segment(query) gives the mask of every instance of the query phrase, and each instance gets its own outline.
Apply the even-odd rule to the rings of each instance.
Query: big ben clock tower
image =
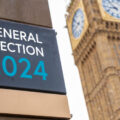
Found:
[[[79,70],[83,88],[85,98],[89,114],[90,120],[120,120],[120,0],[73,0],[68,8],[67,24],[72,46],[75,63],[77,66]]]

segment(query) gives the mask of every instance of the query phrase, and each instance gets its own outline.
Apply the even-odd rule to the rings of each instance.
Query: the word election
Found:
[[[44,51],[43,46],[42,48],[43,43],[40,39],[39,34],[30,32],[28,33],[27,33],[23,31],[13,29],[9,29],[1,27],[0,28],[0,51],[7,52],[22,54],[25,54],[33,56],[34,55],[44,57]],[[2,40],[2,38],[6,39],[7,37],[7,41]],[[38,46],[33,46],[32,44],[36,45],[35,44]],[[26,43],[27,45],[24,44]],[[11,42],[12,41],[14,42]]]

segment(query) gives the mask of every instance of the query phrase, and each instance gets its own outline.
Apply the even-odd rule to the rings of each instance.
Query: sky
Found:
[[[74,59],[72,54],[72,50],[68,33],[68,31],[65,26],[66,26],[66,21],[65,17],[67,5],[69,4],[69,0],[49,0],[49,4],[52,21],[53,25],[53,30],[54,28],[57,33],[57,42],[58,44],[61,61],[63,72],[65,82],[67,93],[68,100],[70,109],[70,112],[72,115],[73,116],[71,120],[89,120],[87,110],[85,101],[81,84],[79,73],[77,67],[75,66]]]

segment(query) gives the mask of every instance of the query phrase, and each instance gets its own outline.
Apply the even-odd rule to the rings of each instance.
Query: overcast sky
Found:
[[[85,102],[81,85],[79,75],[78,70],[74,63],[74,59],[73,59],[71,46],[69,38],[67,29],[65,28],[66,24],[65,15],[66,10],[66,6],[69,2],[69,0],[49,0],[49,4],[51,15],[53,26],[53,27],[57,33],[57,40],[60,54],[63,71],[65,81],[67,92],[68,99],[70,108],[70,111],[73,116],[72,120],[89,120],[88,117],[86,106]]]

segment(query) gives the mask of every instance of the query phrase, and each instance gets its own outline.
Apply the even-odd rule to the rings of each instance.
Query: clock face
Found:
[[[120,0],[102,0],[102,5],[105,11],[110,15],[116,18],[120,19]]]
[[[79,38],[82,32],[84,25],[84,15],[82,10],[80,9],[78,9],[75,13],[73,18],[72,25],[72,33],[75,38]]]

